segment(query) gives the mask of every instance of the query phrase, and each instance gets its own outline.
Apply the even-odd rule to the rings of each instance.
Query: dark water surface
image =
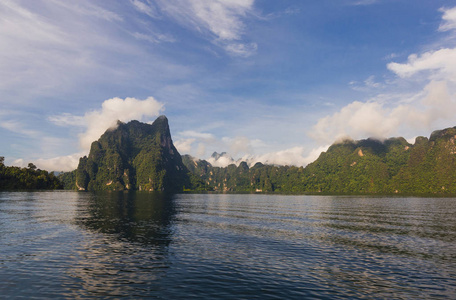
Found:
[[[146,193],[99,193],[51,192],[0,192],[0,298],[101,298],[222,299],[306,299],[310,298],[331,299],[345,298],[412,299],[456,298],[456,198],[382,198],[331,196],[225,195],[182,195],[168,196]]]

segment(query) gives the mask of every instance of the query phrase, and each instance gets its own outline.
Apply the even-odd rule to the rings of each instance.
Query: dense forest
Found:
[[[318,159],[305,167],[267,165],[260,163],[250,166],[245,162],[221,168],[212,166],[209,162],[186,155],[180,156],[172,142],[166,117],[162,116],[151,125],[133,121],[127,124],[119,123],[117,129],[107,131],[99,140],[94,142],[88,157],[81,158],[78,168],[74,171],[61,174],[56,178],[54,174],[39,170],[31,163],[28,168],[8,167],[4,166],[2,157],[0,168],[0,189],[51,189],[63,186],[67,189],[82,190],[135,190],[180,192],[184,191],[253,192],[356,194],[423,194],[456,195],[456,127],[433,132],[429,138],[419,136],[412,145],[403,138],[391,138],[383,141],[368,139],[356,141],[348,140],[333,144],[326,152],[321,153]]]
[[[4,158],[2,155],[0,158],[0,190],[12,190],[25,189],[29,190],[36,189],[60,189],[64,187],[59,180],[52,172],[48,173],[47,171],[38,169],[33,163],[29,163],[27,168],[22,168],[4,165]]]
[[[273,192],[296,193],[373,194],[431,194],[452,195],[456,194],[456,127],[433,132],[430,138],[418,137],[414,144],[410,144],[403,138],[393,138],[382,141],[371,139],[357,141],[347,140],[334,144],[314,162],[305,167],[263,165],[260,162],[249,168],[245,161],[237,166],[233,164],[225,168],[213,167],[206,161],[193,158],[187,155],[183,155],[183,162],[192,173],[201,179],[209,190],[228,192]]]

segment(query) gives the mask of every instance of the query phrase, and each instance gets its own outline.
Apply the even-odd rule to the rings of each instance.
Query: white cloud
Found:
[[[197,157],[205,159],[214,166],[219,167],[225,167],[231,164],[239,165],[240,162],[245,161],[249,166],[253,166],[256,162],[261,162],[265,164],[304,166],[313,161],[319,156],[321,152],[326,150],[329,146],[321,146],[309,151],[304,147],[293,147],[288,149],[260,154],[254,155],[255,148],[264,148],[268,146],[263,141],[256,139],[251,140],[245,136],[229,137],[225,137],[218,139],[209,134],[203,134],[195,132],[187,132],[186,137],[192,136],[192,138],[183,138],[176,141],[175,144],[181,154],[187,153]],[[212,156],[205,158],[207,154],[206,150],[211,150],[209,155],[215,152],[222,152],[224,153],[216,157]],[[183,136],[182,133],[178,133],[179,136]]]
[[[33,138],[39,137],[41,135],[39,131],[24,128],[24,123],[22,122],[11,120],[6,120],[8,121],[4,121],[0,122],[0,127],[21,135]]]
[[[141,120],[145,117],[157,117],[163,109],[163,104],[157,101],[152,96],[144,100],[140,100],[133,98],[126,98],[125,100],[118,98],[114,98],[104,101],[102,105],[102,109],[90,112],[85,114],[85,118],[87,122],[87,131],[80,136],[80,142],[82,149],[89,149],[92,142],[96,140],[109,128],[113,127],[118,119],[123,122],[127,122],[131,120]]]
[[[221,46],[231,55],[245,57],[252,55],[257,49],[256,43],[248,43],[240,42],[245,31],[245,25],[243,19],[253,12],[253,8],[254,0],[214,0],[210,1],[200,0],[160,0],[156,2],[162,12],[184,26],[192,29],[207,35],[211,38],[215,44]]]
[[[132,33],[132,34],[135,38],[139,40],[144,40],[153,43],[169,42],[171,43],[176,41],[172,36],[163,34],[146,34],[135,32],[136,33]]]
[[[13,161],[11,165],[22,167],[26,167],[30,161],[32,162],[40,169],[51,171],[55,171],[59,172],[61,171],[65,172],[70,171],[76,169],[79,162],[79,158],[87,154],[82,152],[66,156],[57,157],[49,159],[37,159],[29,161],[25,161],[24,159],[18,159]]]
[[[64,144],[67,145],[72,144],[72,140],[53,137],[44,132],[27,128],[25,123],[12,120],[6,120],[0,121],[0,127],[20,135],[26,136],[30,144],[34,147],[33,158],[17,159],[12,158],[14,165],[24,167],[30,162],[35,163],[39,168],[51,171],[70,171],[76,169],[80,157],[87,154],[90,148],[91,143],[96,140],[108,129],[116,125],[117,120],[124,122],[135,120],[145,121],[144,119],[154,118],[158,116],[163,109],[163,104],[157,101],[152,96],[144,100],[140,100],[133,98],[128,98],[124,99],[116,98],[109,99],[103,102],[101,109],[88,112],[83,116],[77,116],[66,113],[60,115],[48,117],[48,120],[59,126],[71,126],[85,129],[85,131],[79,135],[80,151],[70,155],[58,156],[55,151]]]
[[[176,135],[177,138],[174,143],[180,154],[188,154],[195,155],[198,157],[204,157],[206,154],[207,146],[211,146],[220,144],[220,140],[219,142],[214,135],[210,133],[200,132],[192,130],[185,131],[179,132]]]
[[[337,112],[329,116],[322,118],[314,125],[309,133],[310,137],[323,144],[331,143],[337,140],[347,137],[358,139],[371,137],[380,139],[384,139],[402,133],[414,134],[421,129],[431,130],[432,125],[445,120],[451,121],[456,107],[456,100],[450,93],[446,81],[431,81],[416,97],[412,97],[412,102],[401,102],[388,105],[388,101],[373,101],[365,102],[355,101],[347,105]]]
[[[441,8],[440,11],[444,13],[442,17],[443,21],[440,25],[439,27],[439,31],[447,31],[456,29],[456,7],[452,7],[454,8]]]
[[[181,139],[174,142],[174,145],[178,151],[181,155],[185,154],[190,153],[190,152],[192,148],[192,144],[197,140],[194,138],[190,138],[188,139]]]
[[[420,55],[413,54],[408,57],[408,62],[403,64],[392,62],[387,65],[388,69],[392,71],[402,78],[410,77],[420,72],[427,71],[434,71],[429,77],[435,80],[448,79],[446,80],[456,81],[456,48],[445,48],[439,50],[426,52]]]
[[[381,83],[376,81],[374,75],[371,75],[365,80],[361,83],[354,81],[349,82],[350,87],[354,90],[358,91],[367,92],[373,90],[377,90],[384,87],[385,86]]]
[[[108,129],[116,125],[116,121],[119,120],[123,122],[127,122],[131,120],[143,120],[144,118],[157,117],[163,109],[163,104],[157,101],[152,96],[144,100],[140,100],[133,98],[128,98],[124,99],[116,98],[108,99],[103,102],[101,110],[95,110],[87,113],[83,116],[76,116],[69,114],[64,114],[56,116],[52,116],[48,119],[58,125],[83,125],[87,128],[85,132],[80,135],[80,143],[81,149],[86,150],[90,149],[91,143],[96,140]]]
[[[108,78],[112,81],[116,78],[124,78],[126,72],[121,72],[111,64],[106,63],[107,56],[115,54],[127,55],[137,50],[131,43],[127,43],[118,36],[113,36],[111,29],[115,22],[122,22],[122,18],[116,14],[100,7],[89,1],[42,1],[0,1],[0,68],[0,88],[5,96],[9,93],[15,97],[17,101],[33,101],[40,96],[49,96],[73,87],[83,82],[88,85]],[[0,101],[4,102],[9,97],[3,97]]]
[[[295,147],[288,149],[280,151],[274,152],[252,157],[249,161],[252,166],[256,162],[261,162],[265,164],[285,165],[304,166],[314,161],[320,155],[322,151],[326,151],[328,147],[326,146],[322,146],[312,150],[308,153],[306,153],[306,149],[303,147]]]
[[[69,113],[64,113],[60,115],[56,115],[48,117],[48,120],[55,124],[59,126],[84,126],[86,122],[84,116],[76,116]]]
[[[60,6],[74,13],[77,13],[81,15],[89,16],[101,19],[108,21],[123,21],[123,18],[117,14],[113,12],[100,7],[95,5],[89,1],[90,2],[77,1],[79,2],[54,0],[49,0],[55,5]]]
[[[419,54],[410,54],[406,63],[400,63],[392,62],[387,65],[387,68],[402,78],[408,78],[427,71],[425,74],[429,80],[439,80],[456,81],[456,48],[448,47],[429,51]],[[444,13],[442,17],[443,22],[440,24],[439,31],[448,31],[456,29],[456,7],[451,8],[443,8],[439,10]]]
[[[393,89],[392,83],[398,86],[413,85],[415,90],[410,97],[399,93],[390,95],[380,94],[367,102],[355,101],[343,107],[333,114],[322,118],[313,126],[309,136],[321,143],[330,143],[341,138],[348,137],[355,139],[372,137],[382,139],[397,135],[416,136],[423,132],[433,130],[442,126],[454,126],[454,112],[456,108],[455,90],[456,74],[456,48],[445,47],[438,50],[432,50],[419,54],[413,54],[409,56],[407,62],[403,63],[392,62],[387,64],[387,68],[399,77],[396,81],[384,84],[377,83],[373,77],[369,77],[364,83],[366,87],[377,88],[383,88],[387,87]],[[456,8],[442,9],[443,14],[443,21],[439,29],[441,31],[456,29]],[[349,83],[356,88],[356,82]]]
[[[225,47],[226,51],[231,54],[235,56],[244,57],[248,57],[256,53],[257,49],[258,48],[256,43],[243,44],[241,43],[228,43]]]
[[[247,154],[242,157],[237,159],[233,159],[230,153],[225,153],[216,158],[212,157],[208,158],[207,161],[216,167],[225,167],[231,164],[239,165],[243,161],[247,163],[251,167],[259,162],[266,164],[275,165],[304,166],[316,160],[321,153],[322,152],[327,150],[329,146],[320,146],[308,152],[304,147],[292,147],[292,148],[274,152],[267,153],[260,155],[255,155]]]
[[[348,136],[355,138],[366,136],[381,138],[386,136],[391,133],[393,128],[397,126],[396,122],[385,122],[385,118],[389,113],[384,109],[382,104],[374,102],[362,103],[364,102],[355,101],[344,107],[339,111],[330,116],[327,116],[319,120],[313,127],[311,132],[309,132],[309,136],[321,143],[327,144]]]
[[[222,142],[226,145],[228,150],[229,150],[230,154],[237,156],[245,154],[252,153],[253,152],[251,144],[251,142],[247,137],[243,136],[239,136],[237,137],[232,138],[226,137],[222,138]]]
[[[372,75],[368,77],[364,82],[366,86],[366,87],[373,88],[380,88],[382,85],[380,83],[375,81],[375,77],[376,76]]]
[[[178,136],[183,137],[191,137],[203,140],[214,140],[215,138],[215,136],[214,135],[210,133],[206,133],[194,131],[193,130],[189,130],[187,131],[180,132],[179,131]]]
[[[225,153],[223,153],[223,154],[216,158],[211,156],[211,157],[206,160],[213,166],[216,167],[225,167],[231,164],[234,164],[239,165],[240,161],[236,162],[229,154]]]
[[[141,12],[153,18],[157,18],[160,16],[159,15],[155,6],[149,1],[143,2],[139,0],[132,0],[131,2],[136,9]]]

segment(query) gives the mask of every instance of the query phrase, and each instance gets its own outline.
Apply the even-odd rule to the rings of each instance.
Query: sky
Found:
[[[118,120],[152,122],[160,115],[168,116],[173,141],[180,153],[207,160],[220,167],[235,159],[275,164],[304,166],[313,161],[333,143],[345,139],[385,138],[402,136],[412,143],[417,136],[429,136],[433,130],[456,126],[456,5],[454,1],[438,0],[150,0],[0,0],[0,156],[4,156],[7,165],[27,166],[30,161],[48,171],[69,171],[76,168],[80,157],[88,154],[91,142],[97,139]],[[210,157],[213,152],[228,152],[217,161]]]

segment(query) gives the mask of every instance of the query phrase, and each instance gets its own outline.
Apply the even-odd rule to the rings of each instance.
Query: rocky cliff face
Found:
[[[81,158],[76,172],[76,187],[80,190],[135,190],[158,191],[182,191],[185,186],[189,187],[188,169],[182,164],[182,158],[174,146],[171,138],[168,121],[165,116],[161,116],[151,125],[135,121],[125,124],[119,121],[116,128],[107,130],[98,140],[92,143],[89,155]]]

